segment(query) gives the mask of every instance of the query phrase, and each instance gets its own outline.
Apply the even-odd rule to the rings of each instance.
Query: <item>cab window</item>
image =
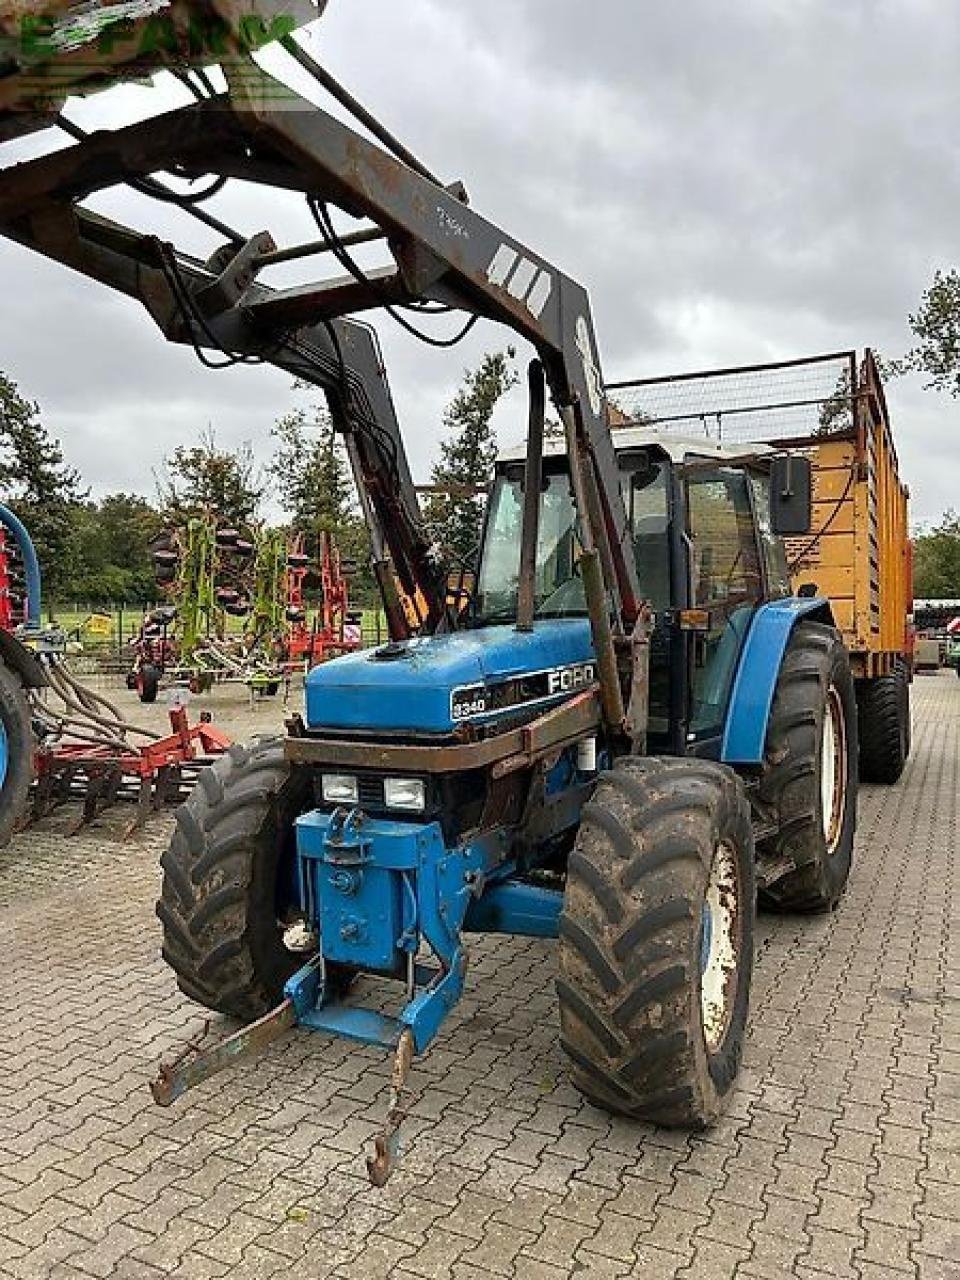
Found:
[[[757,527],[767,578],[767,596],[772,599],[780,599],[792,595],[792,587],[783,540],[774,534],[772,524],[769,476],[751,472],[749,478],[753,496]]]
[[[697,638],[690,733],[697,739],[711,737],[721,732],[734,673],[753,610],[763,597],[762,572],[748,475],[741,469],[696,464],[689,470],[687,482],[688,519],[692,546],[692,604],[709,615],[707,632]]]

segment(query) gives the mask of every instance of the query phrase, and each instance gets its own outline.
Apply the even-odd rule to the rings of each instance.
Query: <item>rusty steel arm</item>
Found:
[[[597,567],[591,592],[591,616],[601,669],[613,680],[615,635],[632,631],[641,605],[628,522],[610,430],[588,297],[583,288],[541,257],[469,208],[460,189],[446,188],[269,76],[248,58],[223,61],[229,93],[105,135],[93,135],[76,147],[5,171],[0,192],[0,230],[142,300],[170,339],[222,347],[290,368],[289,338],[345,332],[340,316],[415,301],[432,301],[505,324],[536,346],[581,473],[579,512]],[[360,272],[329,222],[322,231],[346,272],[342,277],[282,290],[266,290],[255,279],[277,249],[270,239],[226,247],[214,268],[177,261],[202,320],[200,338],[215,334],[214,343],[200,342],[196,323],[183,324],[183,305],[156,256],[156,241],[128,233],[76,207],[86,196],[123,181],[150,179],[158,170],[174,168],[184,177],[227,176],[305,194],[315,213],[329,204],[380,229],[394,259],[395,270]],[[430,592],[428,630],[446,623],[445,603],[437,599],[436,567],[419,557],[408,584]],[[393,554],[390,528],[381,511],[381,530]]]
[[[0,225],[0,230],[12,239],[142,302],[169,342],[191,345],[215,355],[227,350],[252,359],[262,359],[323,390],[336,428],[344,437],[372,537],[375,571],[383,591],[391,634],[400,639],[409,628],[386,567],[387,552],[405,595],[423,601],[425,630],[435,629],[446,615],[445,577],[435,560],[422,518],[376,336],[368,326],[348,319],[307,326],[269,343],[231,307],[221,314],[199,317],[185,311],[170,280],[172,248],[71,203],[46,197],[29,201],[30,216]],[[176,274],[193,298],[201,300],[217,279],[208,265],[176,253]],[[247,296],[268,298],[271,290],[253,283]],[[263,236],[259,248],[273,247],[269,236]],[[5,186],[0,207],[10,198]]]

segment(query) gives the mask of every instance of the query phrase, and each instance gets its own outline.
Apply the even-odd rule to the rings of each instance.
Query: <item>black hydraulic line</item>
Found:
[[[540,360],[532,360],[528,369],[529,403],[529,418],[520,563],[517,606],[517,631],[532,632],[536,605],[536,585],[537,553],[543,465],[543,452],[546,406],[546,386],[544,369]]]
[[[281,46],[342,106],[395,156],[421,176],[440,187],[444,184],[411,152],[393,135],[342,85],[312,57],[291,34],[280,39]]]
[[[377,283],[368,276],[347,251],[333,224],[329,209],[323,201],[308,197],[307,202],[316,222],[338,260],[356,281],[372,291],[377,291]],[[455,347],[466,338],[480,320],[479,314],[472,315],[457,333],[448,338],[439,338],[423,332],[409,322],[387,298],[380,303],[386,313],[402,328],[412,336],[433,348],[448,349]]]
[[[141,179],[132,179],[127,182],[132,188],[151,198],[177,205],[183,211],[233,243],[244,244],[244,236],[215,216],[198,207],[196,201],[210,198],[225,186],[227,179],[218,177],[205,191],[192,196],[180,195],[166,187],[155,178],[150,177]],[[87,141],[92,136],[81,127],[68,120],[62,114],[57,117],[56,126],[79,142]]]

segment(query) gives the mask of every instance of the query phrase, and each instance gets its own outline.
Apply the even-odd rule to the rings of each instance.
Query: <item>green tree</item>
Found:
[[[344,445],[334,428],[327,410],[316,405],[297,409],[278,421],[272,433],[278,445],[268,469],[291,530],[304,536],[309,555],[317,555],[320,533],[331,534],[343,558],[354,563],[357,569],[356,588],[365,599],[373,594],[373,579],[369,567],[371,555],[368,531],[357,505],[354,485]]]
[[[322,531],[336,534],[356,514],[352,480],[344,448],[325,409],[315,406],[309,409],[298,408],[278,421],[272,432],[278,445],[268,469],[274,481],[283,508],[294,530],[312,538]]]
[[[932,529],[919,532],[914,541],[914,594],[919,599],[960,599],[960,516],[956,511],[948,510],[939,524]]]
[[[231,525],[244,526],[257,518],[265,491],[264,481],[250,445],[244,444],[234,451],[219,448],[212,426],[202,436],[199,444],[191,447],[180,445],[166,458],[164,471],[157,481],[161,513],[168,522],[182,524],[191,518],[210,512]]]
[[[159,514],[145,498],[120,492],[77,508],[74,517],[75,536],[79,565],[70,593],[71,599],[94,604],[123,603],[147,604],[157,593],[150,543],[162,530],[162,521]]]
[[[431,482],[439,491],[430,495],[425,507],[425,517],[437,541],[445,553],[464,559],[472,556],[481,540],[485,504],[485,491],[491,481],[497,448],[492,427],[493,413],[499,401],[519,381],[513,362],[515,352],[510,348],[507,352],[487,353],[476,370],[466,370],[462,386],[444,413],[443,424],[446,436],[441,446],[441,458],[432,471]]]
[[[41,421],[39,406],[23,397],[13,381],[0,373],[0,494],[26,526],[36,546],[48,598],[60,596],[72,579],[77,564],[72,536],[74,511],[85,496],[81,490],[79,473],[66,463],[59,441],[52,437]]]
[[[912,372],[928,375],[930,388],[960,396],[960,274],[956,270],[942,271],[937,270],[932,285],[922,295],[919,311],[909,317],[910,326],[918,342],[902,359],[884,362],[886,373],[895,376]]]

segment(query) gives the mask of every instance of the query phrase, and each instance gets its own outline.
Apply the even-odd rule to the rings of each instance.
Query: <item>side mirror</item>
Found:
[[[812,465],[809,458],[798,456],[779,456],[773,459],[770,482],[771,516],[774,534],[781,536],[804,535],[810,531],[812,520]]]

